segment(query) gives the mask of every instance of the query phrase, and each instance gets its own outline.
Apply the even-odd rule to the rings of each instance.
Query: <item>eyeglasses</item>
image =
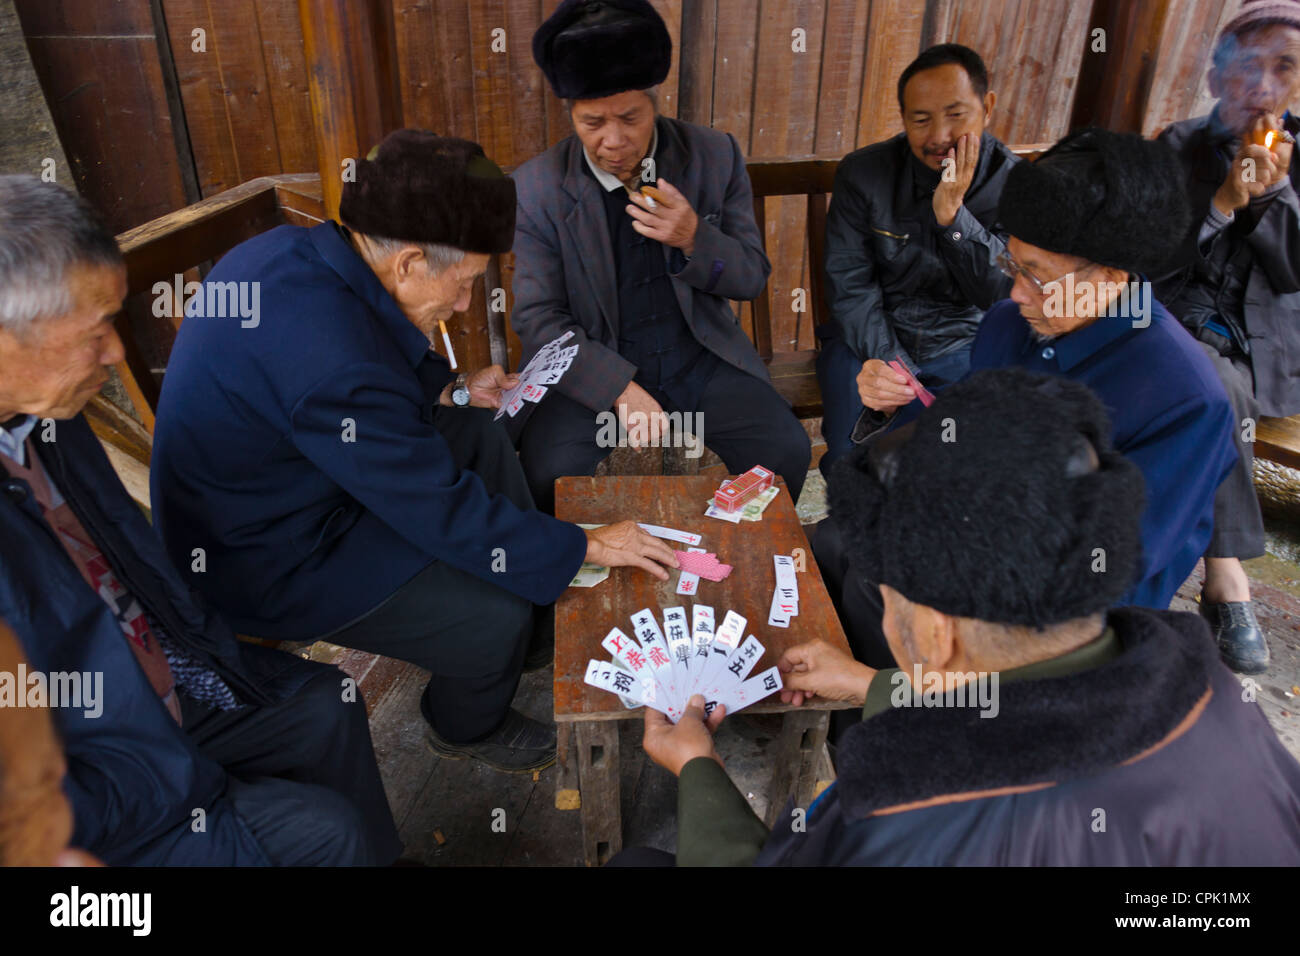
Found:
[[[1020,276],[1026,278],[1039,295],[1046,295],[1046,285],[1060,282],[1070,275],[1086,271],[1092,267],[1094,263],[1087,263],[1046,283],[1039,279],[1026,267],[1014,259],[1009,252],[1003,252],[996,257],[996,263],[1002,273],[1013,280]]]

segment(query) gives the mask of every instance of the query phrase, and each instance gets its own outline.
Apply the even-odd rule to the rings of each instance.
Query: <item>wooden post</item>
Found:
[[[316,132],[316,149],[326,216],[337,219],[345,159],[361,160],[386,134],[402,124],[391,4],[378,0],[299,0],[298,5],[309,77],[312,115]]]
[[[1161,37],[1169,24],[1170,0],[1141,0],[1135,4],[1128,0],[1096,0],[1089,29],[1088,47],[1082,62],[1071,122],[1072,130],[1094,125],[1120,132],[1141,132],[1147,103],[1156,69]],[[1092,46],[1093,30],[1104,30],[1105,53],[1094,52]]]

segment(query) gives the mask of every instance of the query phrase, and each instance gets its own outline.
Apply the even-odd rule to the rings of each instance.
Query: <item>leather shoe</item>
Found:
[[[1201,601],[1200,613],[1209,623],[1224,663],[1235,672],[1246,674],[1259,674],[1268,668],[1270,659],[1268,646],[1256,619],[1252,602],[1208,603]]]
[[[526,773],[546,769],[556,762],[556,731],[554,725],[542,723],[527,717],[511,708],[500,726],[491,734],[482,740],[467,744],[455,744],[441,738],[433,728],[429,725],[426,741],[430,749],[439,756],[450,759],[475,759],[496,770],[508,773]]]

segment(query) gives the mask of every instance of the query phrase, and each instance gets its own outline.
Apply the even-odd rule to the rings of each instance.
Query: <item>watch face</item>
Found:
[[[467,388],[461,387],[453,390],[451,398],[454,404],[458,406],[467,406],[470,401],[470,394]]]

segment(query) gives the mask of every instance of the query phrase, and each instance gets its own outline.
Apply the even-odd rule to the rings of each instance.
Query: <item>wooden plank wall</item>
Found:
[[[298,0],[14,0],[45,94],[79,186],[120,231],[260,175],[317,171]],[[950,41],[971,45],[987,59],[999,100],[992,130],[1006,142],[1050,142],[1069,129],[1094,10],[1120,0],[652,0],[668,24],[676,47],[672,72],[660,91],[662,112],[730,132],[753,158],[837,157],[900,131],[895,88],[900,70],[927,44]],[[569,120],[531,59],[531,34],[560,0],[389,0],[402,123],[477,140],[503,167],[516,165],[570,134]],[[1145,132],[1203,109],[1210,42],[1240,0],[1121,0],[1139,10],[1136,22],[1161,24],[1142,121]],[[766,205],[774,350],[814,348],[811,322],[793,309],[793,290],[809,288],[803,199],[773,198]],[[458,354],[473,363],[489,360],[485,288],[455,327]],[[513,265],[508,256],[491,284],[510,290]],[[495,30],[503,30],[504,49],[494,50]],[[172,114],[183,112],[184,125],[172,130]],[[510,356],[517,359],[519,343],[509,334]],[[1123,38],[1108,37],[1116,58]]]

